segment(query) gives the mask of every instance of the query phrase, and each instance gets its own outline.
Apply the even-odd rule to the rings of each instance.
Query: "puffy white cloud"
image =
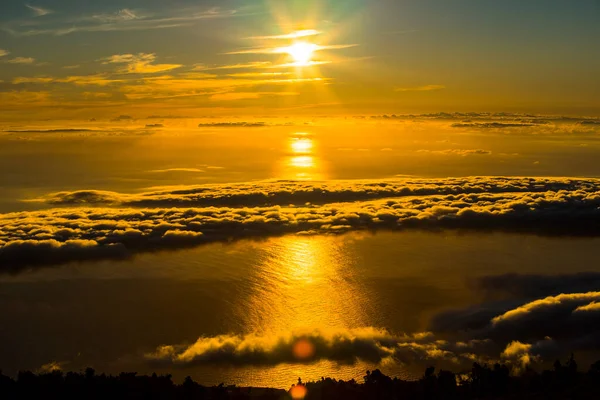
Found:
[[[549,311],[554,312],[558,312],[564,310],[568,312],[572,312],[580,309],[581,305],[586,305],[592,308],[590,302],[600,299],[600,292],[588,292],[586,293],[580,293],[562,294],[555,296],[551,296],[531,302],[496,317],[492,320],[492,324],[496,325],[521,319],[531,318],[536,316],[540,313]]]

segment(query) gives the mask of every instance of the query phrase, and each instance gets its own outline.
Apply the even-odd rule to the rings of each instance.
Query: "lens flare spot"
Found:
[[[309,359],[313,357],[315,353],[315,348],[313,344],[309,340],[305,339],[300,339],[294,344],[293,348],[293,352],[296,359],[301,360],[305,360]]]
[[[301,384],[293,386],[290,390],[290,394],[293,400],[294,399],[303,399],[305,398],[307,394],[307,390],[305,386]]]

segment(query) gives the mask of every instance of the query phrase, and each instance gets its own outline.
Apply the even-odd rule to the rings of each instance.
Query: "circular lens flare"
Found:
[[[290,394],[293,400],[294,399],[303,399],[305,398],[307,394],[307,390],[305,386],[300,384],[295,386],[290,389]]]
[[[315,348],[313,344],[309,340],[305,339],[300,339],[294,344],[293,349],[294,357],[299,360],[305,360],[309,359],[313,357],[315,353]]]

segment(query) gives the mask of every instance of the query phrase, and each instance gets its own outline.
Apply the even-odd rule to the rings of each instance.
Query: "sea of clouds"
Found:
[[[287,234],[304,235],[338,234],[355,231],[423,229],[428,230],[452,229],[514,232],[543,235],[584,236],[600,236],[600,180],[571,178],[533,178],[472,177],[466,178],[307,182],[261,182],[198,186],[133,194],[91,190],[53,193],[30,201],[45,203],[48,209],[0,214],[0,271],[16,272],[29,267],[102,259],[128,258],[142,252],[190,247],[212,242],[267,237]]]

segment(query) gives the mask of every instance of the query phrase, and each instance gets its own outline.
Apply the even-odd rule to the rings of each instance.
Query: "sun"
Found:
[[[312,59],[314,52],[319,49],[319,46],[311,43],[303,42],[297,42],[290,46],[284,50],[293,58],[295,64],[300,66],[304,66],[309,65]]]

